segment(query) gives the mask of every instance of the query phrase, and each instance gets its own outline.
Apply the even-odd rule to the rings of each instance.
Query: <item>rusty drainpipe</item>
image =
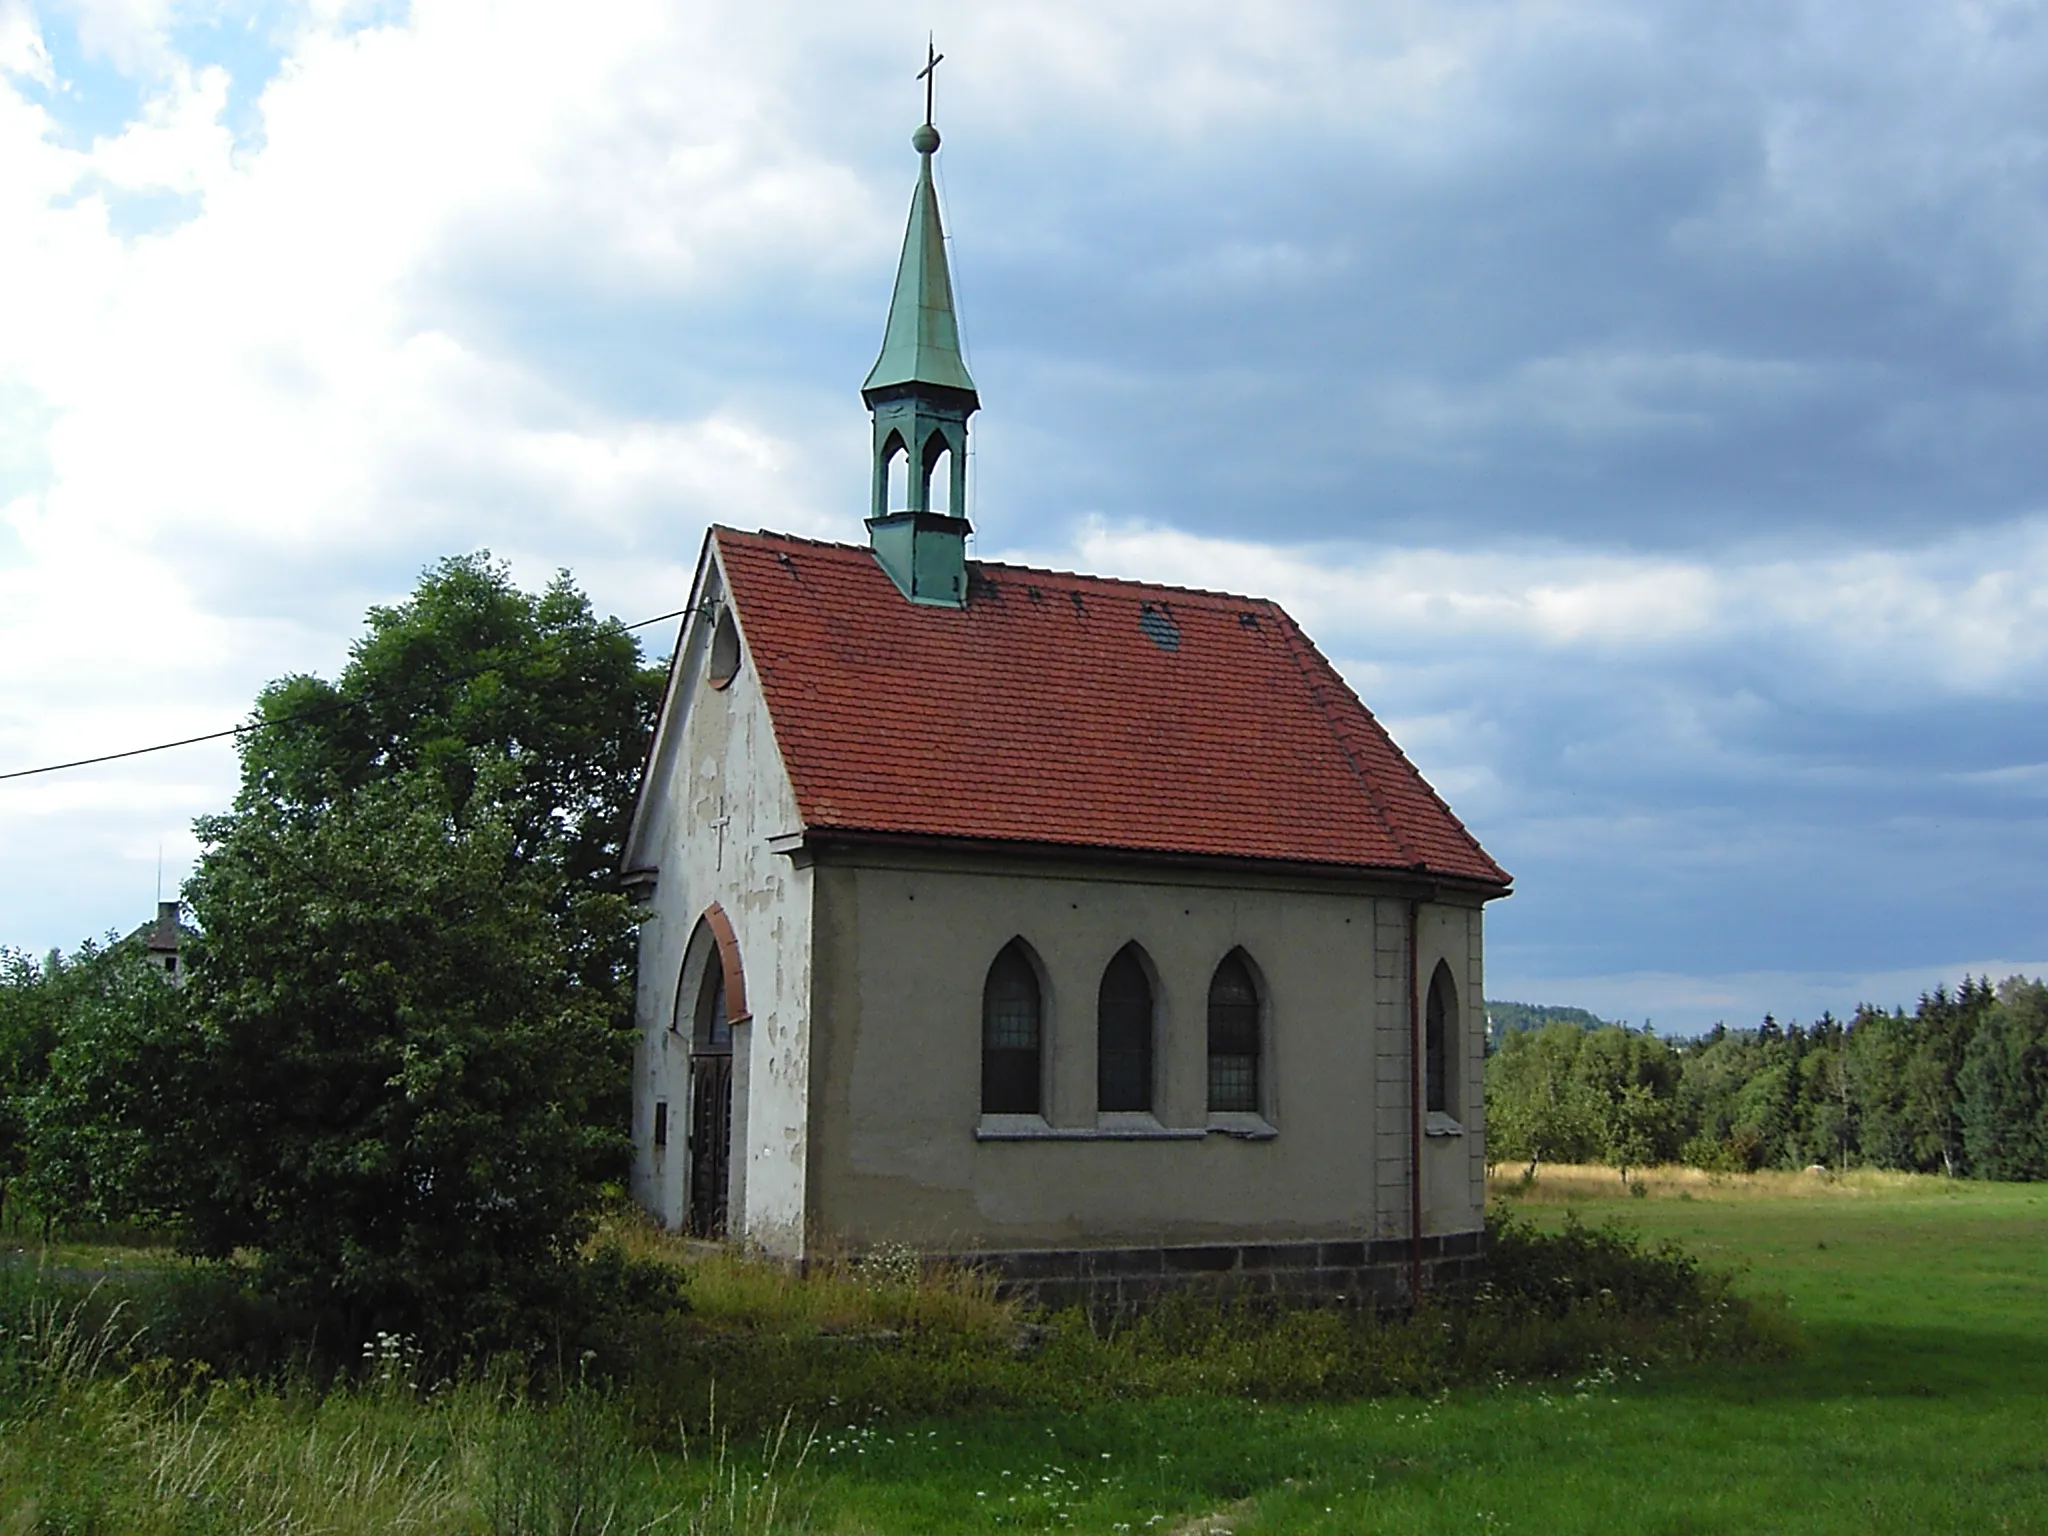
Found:
[[[1421,1160],[1424,1092],[1422,1018],[1418,995],[1419,897],[1409,901],[1407,960],[1411,1061],[1410,1153],[1411,1157],[1410,1258],[1411,1307],[1419,1307],[1422,1294],[1422,1264],[1423,1174]]]

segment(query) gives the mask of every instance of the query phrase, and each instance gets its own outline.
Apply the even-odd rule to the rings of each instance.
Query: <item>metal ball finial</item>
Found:
[[[939,148],[941,140],[939,133],[931,123],[923,123],[916,128],[911,137],[911,145],[920,155],[928,155],[933,153]]]

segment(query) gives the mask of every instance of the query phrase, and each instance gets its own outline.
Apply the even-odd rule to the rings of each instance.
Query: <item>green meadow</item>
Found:
[[[1518,1204],[1540,1218],[1615,1216],[1742,1272],[1745,1288],[1784,1295],[1808,1342],[1791,1362],[1609,1376],[1314,1408],[1192,1401],[1120,1406],[1054,1420],[998,1419],[928,1425],[867,1446],[850,1469],[838,1457],[818,1503],[828,1530],[941,1531],[1050,1529],[1071,1515],[1076,1529],[1265,1532],[2048,1532],[2048,1185],[1998,1185],[1898,1175],[1709,1177],[1687,1170],[1647,1181],[1639,1198],[1607,1170],[1553,1170]],[[1068,1496],[1064,1476],[1095,1485]]]
[[[421,1392],[397,1353],[344,1391],[93,1378],[89,1331],[67,1343],[65,1315],[44,1313],[37,1358],[59,1362],[58,1384],[0,1409],[0,1531],[817,1532],[1815,1532],[2048,1531],[2048,1185],[1997,1185],[1885,1174],[1710,1176],[1683,1169],[1641,1177],[1636,1195],[1609,1170],[1545,1169],[1532,1186],[1508,1179],[1497,1192],[1540,1226],[1617,1218],[1740,1272],[1740,1289],[1782,1296],[1805,1342],[1789,1360],[1649,1369],[1619,1362],[1556,1379],[1337,1401],[1276,1403],[1190,1390],[1114,1400],[1080,1391],[1055,1405],[922,1418],[819,1408],[768,1437],[702,1425],[650,1443],[617,1396],[592,1391],[535,1403],[485,1379]],[[701,1315],[816,1308],[818,1292],[713,1266],[699,1283]],[[950,1328],[972,1329],[980,1301],[953,1296]],[[874,1325],[857,1317],[823,1322],[828,1330]]]

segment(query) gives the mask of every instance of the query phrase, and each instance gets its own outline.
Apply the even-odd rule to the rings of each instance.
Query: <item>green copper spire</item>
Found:
[[[936,130],[927,123],[912,137],[921,161],[881,353],[863,386],[864,397],[889,387],[912,384],[935,385],[973,395],[976,389],[962,357],[940,215],[932,177],[932,155],[940,141]]]
[[[911,137],[921,162],[881,354],[862,387],[862,396],[873,416],[874,443],[872,513],[867,523],[877,560],[905,597],[918,604],[961,608],[967,601],[965,542],[971,528],[965,517],[967,424],[980,402],[962,356],[931,163],[941,139],[931,120],[931,79],[941,56],[932,48],[922,77],[927,83],[927,118]],[[903,505],[892,505],[891,469],[899,457],[904,461]],[[946,488],[944,511],[932,505],[935,481]]]

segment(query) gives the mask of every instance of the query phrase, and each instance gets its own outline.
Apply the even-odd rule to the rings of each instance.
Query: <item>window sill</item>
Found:
[[[1000,1113],[981,1115],[976,1128],[976,1138],[985,1140],[1041,1139],[1051,1133],[1052,1128],[1043,1116],[1035,1114]]]
[[[1134,1114],[1105,1114],[1095,1126],[1054,1127],[1042,1117],[1029,1115],[983,1115],[975,1128],[975,1140],[982,1142],[1052,1141],[1181,1141],[1202,1139],[1209,1133],[1203,1129],[1163,1127],[1153,1116]]]
[[[1208,1117],[1207,1134],[1223,1135],[1245,1140],[1260,1141],[1275,1139],[1278,1134],[1277,1128],[1256,1112],[1211,1112]]]
[[[1424,1128],[1424,1135],[1432,1137],[1442,1137],[1463,1136],[1465,1132],[1464,1127],[1455,1119],[1442,1111],[1430,1111],[1427,1117]]]

